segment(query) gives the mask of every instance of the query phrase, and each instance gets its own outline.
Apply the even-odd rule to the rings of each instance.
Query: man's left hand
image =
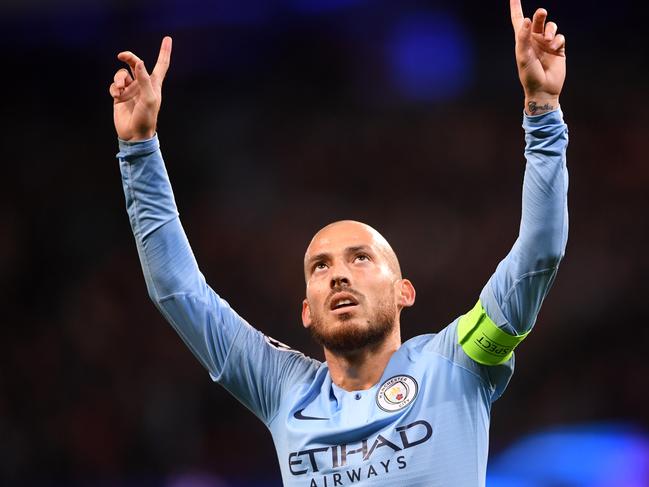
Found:
[[[566,74],[565,37],[561,34],[557,34],[557,24],[553,22],[546,22],[547,16],[547,11],[541,8],[537,9],[532,19],[524,17],[520,0],[510,0],[511,18],[516,40],[516,59],[519,75],[525,94],[525,108],[528,115],[536,115],[556,109],[559,104],[559,95],[562,89]]]

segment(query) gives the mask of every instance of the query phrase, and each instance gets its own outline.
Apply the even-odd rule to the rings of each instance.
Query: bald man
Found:
[[[337,221],[320,230],[309,244],[303,259],[307,293],[302,305],[302,322],[324,349],[325,363],[311,359],[254,329],[205,283],[181,226],[155,132],[162,82],[170,62],[171,38],[164,38],[157,64],[150,75],[139,58],[129,51],[118,55],[131,69],[118,71],[110,88],[114,101],[114,121],[120,140],[119,160],[128,211],[150,297],[212,377],[252,411],[269,428],[277,449],[284,485],[294,487],[329,487],[355,485],[472,487],[485,485],[491,403],[504,391],[514,369],[513,349],[528,335],[563,255],[567,237],[567,175],[565,161],[568,134],[558,105],[565,74],[565,41],[542,8],[536,11],[532,20],[524,17],[519,0],[509,2],[516,41],[516,60],[525,95],[526,164],[520,234],[512,249],[484,287],[475,306],[438,333],[419,336],[401,343],[400,312],[415,303],[415,289],[410,281],[402,277],[398,259],[387,241],[373,227],[354,221]]]

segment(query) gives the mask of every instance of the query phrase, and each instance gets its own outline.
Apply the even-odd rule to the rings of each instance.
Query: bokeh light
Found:
[[[550,486],[583,487],[646,487],[649,483],[649,436],[639,429],[628,425],[608,424],[559,427],[523,438],[499,455],[492,458],[488,470],[488,485],[492,487],[546,487]]]
[[[472,58],[471,48],[463,27],[456,18],[445,12],[420,11],[409,14],[400,19],[395,25],[387,42],[387,49],[393,82],[401,95],[408,99],[436,101],[457,96],[467,87],[471,76]]]

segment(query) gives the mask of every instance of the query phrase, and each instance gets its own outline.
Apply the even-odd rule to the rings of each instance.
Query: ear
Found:
[[[306,329],[307,328],[312,324],[310,308],[307,299],[304,299],[302,305],[302,313],[301,313],[303,325]]]
[[[416,292],[414,287],[412,283],[407,279],[402,279],[396,282],[397,287],[396,291],[397,301],[397,305],[402,308],[409,307],[413,305],[415,301],[416,296]]]

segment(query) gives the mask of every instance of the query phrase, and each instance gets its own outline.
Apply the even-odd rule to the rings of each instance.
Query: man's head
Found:
[[[328,225],[315,234],[305,253],[304,266],[306,285],[306,298],[303,302],[302,317],[304,326],[309,329],[316,340],[332,352],[347,354],[380,344],[398,327],[401,309],[413,305],[415,298],[415,291],[410,281],[402,278],[398,259],[387,241],[373,228],[360,222],[345,220]]]

